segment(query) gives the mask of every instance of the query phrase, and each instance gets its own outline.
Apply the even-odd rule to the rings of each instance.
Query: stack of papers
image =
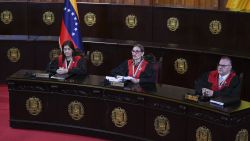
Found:
[[[106,76],[105,79],[109,81],[111,83],[109,84],[113,86],[124,87],[124,82],[128,80],[132,80],[133,78],[134,77],[126,76],[127,77],[123,76],[118,76],[114,77],[110,76]]]
[[[108,80],[110,82],[122,82],[124,80],[119,78],[108,76],[105,77],[107,81]]]
[[[110,82],[123,82],[128,80],[132,80],[134,78],[130,76],[119,76],[115,77],[109,76],[104,77],[107,79],[105,80],[108,80]]]

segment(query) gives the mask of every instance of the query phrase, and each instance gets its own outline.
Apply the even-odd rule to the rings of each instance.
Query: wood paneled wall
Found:
[[[115,4],[134,5],[147,5],[149,6],[158,5],[172,7],[183,7],[190,8],[209,9],[225,9],[225,7],[227,0],[77,0],[77,2],[81,2],[100,3],[111,3]],[[65,1],[63,0],[31,0],[29,2],[49,3],[62,3]],[[16,0],[15,0],[13,1],[18,1]]]

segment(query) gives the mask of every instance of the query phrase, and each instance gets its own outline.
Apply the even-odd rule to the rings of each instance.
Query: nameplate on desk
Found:
[[[38,78],[49,78],[49,73],[35,73],[35,76]]]
[[[185,99],[188,100],[192,101],[197,102],[199,98],[199,95],[197,95],[185,94]]]
[[[124,87],[124,83],[122,82],[112,82],[111,80],[110,84],[111,86]]]

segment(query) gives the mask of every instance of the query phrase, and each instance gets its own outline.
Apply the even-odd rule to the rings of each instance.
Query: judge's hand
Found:
[[[202,88],[202,94],[203,96],[212,97],[213,95],[213,90],[208,89],[206,88]]]
[[[131,81],[136,84],[139,83],[140,79],[132,78]]]
[[[67,69],[60,67],[59,70],[58,68],[56,72],[59,74],[64,74],[68,73],[68,69]]]

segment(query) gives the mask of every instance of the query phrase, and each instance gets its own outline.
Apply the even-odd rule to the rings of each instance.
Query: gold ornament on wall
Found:
[[[222,30],[222,26],[221,22],[217,20],[214,20],[210,22],[209,25],[209,29],[211,33],[215,35],[220,34],[221,30]]]
[[[49,57],[51,61],[58,57],[61,53],[61,50],[57,48],[52,49],[49,53]]]
[[[201,126],[197,128],[196,133],[196,141],[212,141],[212,137],[210,129],[204,126]]]
[[[21,54],[19,49],[15,47],[11,47],[13,48],[8,49],[7,54],[7,56],[11,63],[12,62],[18,62],[20,58]]]
[[[10,24],[13,20],[13,15],[11,11],[7,10],[6,10],[2,12],[1,13],[1,21],[5,24]]]
[[[54,13],[50,11],[47,11],[43,13],[43,18],[42,18],[44,23],[47,25],[52,25],[55,21],[55,17]]]
[[[154,126],[156,133],[160,136],[165,136],[170,133],[170,123],[167,117],[166,117],[162,115],[158,116],[157,116],[154,121]]]
[[[100,66],[103,62],[103,56],[102,52],[101,52],[97,50],[95,51],[93,51],[90,56],[91,57],[90,60],[91,58],[91,63],[95,66]]]
[[[188,64],[186,60],[187,59],[179,58],[175,61],[174,65],[175,69],[177,72],[177,73],[181,74],[185,74],[187,72],[188,68]]]
[[[238,132],[236,136],[235,141],[248,141],[248,130],[246,129],[242,129],[239,131]]]
[[[70,102],[70,104],[68,106],[68,112],[72,119],[75,120],[79,120],[83,117],[84,117],[85,110],[83,105],[82,103],[77,101],[72,101],[74,102]]]
[[[118,108],[114,108],[112,111],[111,118],[112,118],[112,122],[113,122],[115,126],[120,128],[125,126],[127,123],[127,118],[128,120],[127,115],[126,110],[120,107],[116,107]]]
[[[96,22],[96,15],[94,13],[90,12],[89,12],[85,14],[84,17],[84,21],[87,26],[93,26]]]
[[[177,30],[179,27],[179,22],[178,18],[174,17],[169,17],[171,18],[168,18],[167,22],[167,26],[169,30],[173,32]]]
[[[137,19],[138,18],[134,15],[133,14],[126,16],[125,21],[125,22],[128,28],[132,28],[131,29],[136,27],[138,22]]]
[[[30,98],[26,100],[26,108],[27,110],[30,114],[35,116],[39,114],[42,110],[42,103],[40,99],[35,97],[30,97]]]

